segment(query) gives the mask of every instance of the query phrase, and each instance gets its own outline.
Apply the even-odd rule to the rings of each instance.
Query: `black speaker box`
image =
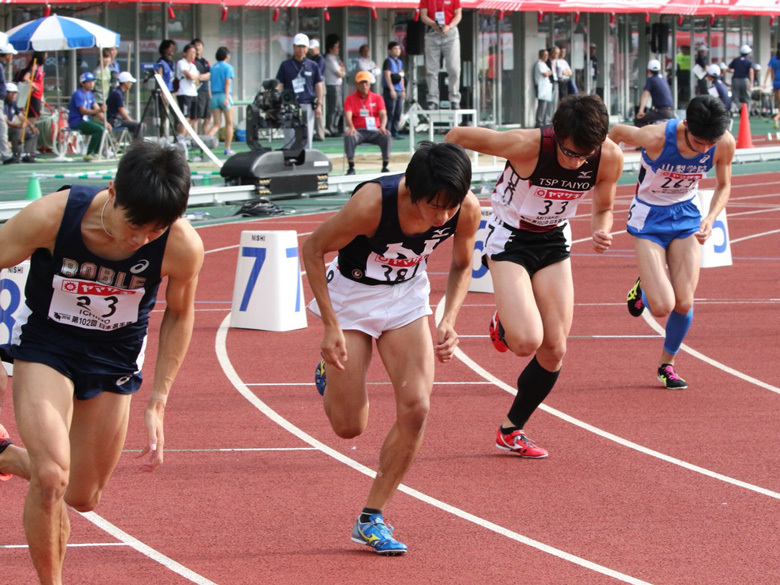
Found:
[[[653,53],[665,53],[668,51],[669,29],[669,25],[665,23],[654,23],[651,28],[651,33],[650,48]]]

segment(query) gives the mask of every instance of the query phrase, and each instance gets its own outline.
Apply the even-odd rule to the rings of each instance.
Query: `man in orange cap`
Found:
[[[371,77],[370,73],[366,71],[359,71],[355,77],[357,91],[346,97],[344,105],[344,113],[346,128],[344,135],[344,147],[349,166],[346,174],[350,175],[355,174],[354,163],[354,155],[356,146],[363,143],[368,143],[378,145],[382,153],[382,172],[389,172],[388,166],[392,139],[390,133],[386,128],[387,118],[386,108],[382,96],[370,91]]]

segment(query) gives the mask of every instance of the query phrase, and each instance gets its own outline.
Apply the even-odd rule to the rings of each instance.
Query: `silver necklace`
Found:
[[[104,222],[104,212],[107,205],[110,199],[111,198],[107,198],[101,210],[100,218],[101,226],[104,231],[107,235],[113,239],[114,239],[114,237],[106,228]]]

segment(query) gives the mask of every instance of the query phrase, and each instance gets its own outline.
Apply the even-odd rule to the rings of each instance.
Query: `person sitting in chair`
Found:
[[[136,80],[130,72],[124,71],[119,74],[118,79],[119,83],[118,87],[112,89],[107,100],[107,118],[114,129],[127,128],[134,139],[143,138],[144,131],[144,127],[143,123],[133,120],[130,116],[125,105],[125,95]]]
[[[101,106],[97,104],[93,92],[95,77],[91,72],[83,72],[80,77],[80,87],[73,93],[68,106],[68,120],[70,128],[90,137],[85,160],[90,161],[98,157],[104,129],[111,132],[111,125],[105,121],[105,105]]]
[[[12,147],[13,157],[4,163],[16,163],[20,162],[31,163],[36,162],[35,157],[37,142],[39,131],[34,124],[24,114],[17,104],[18,88],[15,83],[6,83],[6,94],[3,107],[8,126],[8,139]],[[23,128],[25,132],[23,146],[21,141]]]
[[[348,163],[347,175],[355,174],[354,161],[355,146],[364,143],[379,145],[382,153],[382,172],[389,172],[388,168],[392,138],[386,127],[387,119],[387,113],[383,97],[370,91],[371,77],[370,73],[366,71],[359,71],[356,76],[357,91],[346,98],[344,104],[344,116],[347,129],[344,134],[344,141],[345,153]]]

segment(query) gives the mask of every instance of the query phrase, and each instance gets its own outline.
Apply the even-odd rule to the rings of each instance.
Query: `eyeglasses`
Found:
[[[562,154],[567,157],[577,159],[586,160],[595,154],[596,150],[594,150],[586,154],[582,154],[568,149],[563,146],[560,141],[556,137],[555,141]]]

